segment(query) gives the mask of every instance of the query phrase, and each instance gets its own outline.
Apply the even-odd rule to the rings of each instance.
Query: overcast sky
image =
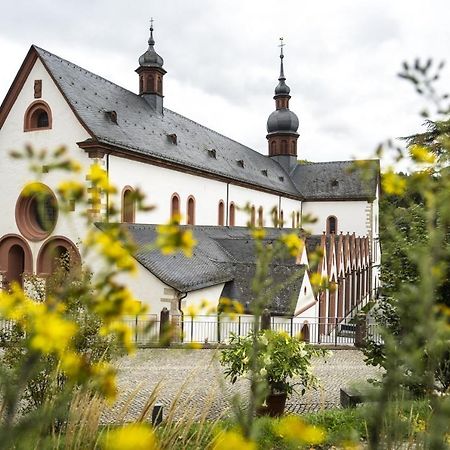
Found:
[[[155,18],[156,51],[164,58],[167,73],[164,80],[165,106],[251,147],[263,153],[267,151],[266,120],[274,108],[273,94],[279,71],[278,38],[283,35],[285,42],[285,72],[292,97],[290,107],[300,118],[299,158],[315,161],[336,160],[370,156],[381,140],[418,131],[423,120],[417,115],[424,102],[414,94],[412,86],[396,77],[402,62],[416,57],[446,59],[449,51],[450,29],[448,22],[450,7],[448,0],[326,0],[318,1],[284,0],[131,0],[127,1],[97,0],[43,0],[35,1],[18,0],[0,5],[0,98],[4,97],[30,45],[35,44],[135,92],[138,88],[137,59],[146,50],[150,16]],[[444,83],[450,85],[450,69],[444,72]]]

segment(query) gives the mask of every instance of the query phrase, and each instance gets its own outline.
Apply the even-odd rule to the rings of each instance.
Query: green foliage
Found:
[[[110,336],[102,335],[100,331],[104,323],[98,315],[88,309],[84,301],[84,296],[91,295],[90,274],[86,273],[78,266],[69,267],[64,256],[57,263],[57,270],[47,278],[45,285],[37,277],[33,281],[33,288],[36,301],[46,303],[58,301],[57,307],[62,310],[65,317],[78,324],[78,332],[74,339],[74,349],[83,358],[84,363],[93,364],[102,361],[108,361],[122,353],[117,341]],[[41,354],[38,358],[32,374],[27,378],[22,396],[22,413],[28,413],[43,406],[57,396],[64,393],[68,387],[66,374],[58,369],[59,359],[54,354]],[[6,371],[13,373],[18,372],[23,364],[27,346],[27,336],[23,328],[16,323],[10,328],[6,328],[0,331],[0,344],[5,348],[1,358],[1,363]],[[63,416],[67,413],[70,394],[65,398],[66,406],[60,412]],[[59,421],[65,418],[60,416]]]
[[[253,332],[244,337],[232,334],[229,342],[230,347],[221,351],[220,363],[225,366],[224,375],[234,384],[239,377],[248,375],[252,369],[252,355],[255,355],[260,381],[268,386],[272,393],[281,392],[292,393],[296,385],[300,385],[302,396],[307,387],[317,387],[318,379],[311,373],[311,360],[313,356],[323,356],[327,354],[325,350],[314,348],[308,345],[299,337],[291,337],[286,333],[267,330],[262,330],[255,336]],[[291,379],[298,378],[296,382]],[[254,341],[256,337],[256,349]]]
[[[442,449],[446,446],[450,420],[450,351],[450,138],[450,120],[446,117],[443,121],[427,122],[428,132],[406,138],[408,154],[395,147],[397,161],[409,162],[410,174],[395,174],[392,167],[383,178],[384,194],[381,201],[382,287],[383,297],[375,314],[382,331],[383,343],[369,342],[366,354],[369,363],[382,366],[385,370],[376,401],[366,414],[369,449],[402,447],[406,441],[420,448]],[[433,88],[434,78],[428,76],[432,63],[423,65],[416,61],[413,65],[405,64],[402,77],[412,81],[417,91],[433,102],[438,113],[442,112],[442,98]],[[415,422],[414,415],[406,416],[397,412],[393,405],[402,410],[411,398],[425,398],[430,412],[419,424]],[[413,432],[417,428],[421,433]]]

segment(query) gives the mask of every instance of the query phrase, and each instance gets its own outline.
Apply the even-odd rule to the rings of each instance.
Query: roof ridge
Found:
[[[266,156],[261,153],[242,143],[237,141],[234,139],[227,136],[200,123],[168,108],[164,107],[164,109],[170,112],[191,122],[205,129],[226,139],[234,142],[242,146],[251,151],[256,153],[261,156]]]
[[[346,160],[326,161],[321,161],[313,162],[315,161],[310,161],[299,163],[296,165],[299,166],[311,165],[326,164],[345,163],[349,163],[366,162],[373,161],[375,162],[380,160],[376,158],[369,158],[367,159],[356,159]]]
[[[140,96],[134,92],[127,89],[120,85],[109,80],[104,77],[84,68],[83,67],[57,55],[53,53],[34,44],[33,43],[33,47],[39,52],[43,52],[50,56],[58,59],[62,62],[64,62],[76,67],[84,71],[85,73],[98,78],[128,93],[132,94],[137,97]]]

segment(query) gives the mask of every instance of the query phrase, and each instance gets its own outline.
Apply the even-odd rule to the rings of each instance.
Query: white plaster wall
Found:
[[[220,200],[226,201],[226,183],[160,167],[145,163],[125,159],[110,155],[109,166],[109,173],[110,181],[118,188],[119,194],[126,185],[141,189],[146,196],[147,202],[156,208],[149,212],[137,212],[135,219],[136,223],[166,223],[170,217],[171,198],[175,192],[180,196],[180,208],[183,219],[182,223],[186,223],[187,211],[187,200],[191,194],[195,199],[195,225],[218,225],[218,205]],[[120,207],[120,195],[115,199]]]
[[[271,212],[274,207],[280,208],[280,201],[286,223],[286,227],[290,227],[290,216],[292,212],[300,211],[301,207],[301,202],[287,198],[280,197],[280,196],[250,189],[244,187],[233,185],[229,185],[229,203],[233,202],[236,207],[243,207],[248,203],[255,207],[256,217],[256,224],[258,224],[258,211],[259,207],[263,207],[263,218],[265,227],[273,227],[273,222]],[[249,214],[245,211],[236,209],[235,222],[235,226],[245,226],[250,219]]]
[[[303,202],[303,215],[310,214],[317,218],[317,222],[313,224],[305,224],[305,228],[309,230],[314,234],[320,234],[326,230],[326,218],[331,215],[337,217],[338,225],[338,234],[342,231],[345,235],[347,232],[351,233],[355,232],[356,236],[366,236],[369,232],[369,228],[366,219],[366,209],[369,203],[365,201],[335,201],[333,202],[326,201],[322,202]]]
[[[79,122],[38,58],[0,131],[0,153],[1,157],[0,174],[2,193],[0,197],[0,210],[2,214],[0,222],[0,237],[9,233],[20,234],[15,219],[15,210],[16,202],[23,187],[34,178],[29,171],[27,162],[23,160],[14,160],[8,157],[8,153],[12,150],[23,150],[26,144],[31,144],[34,150],[46,149],[52,151],[63,145],[67,147],[69,156],[77,160],[87,168],[89,160],[85,153],[75,143],[87,139],[89,135]],[[53,120],[51,130],[24,132],[24,114],[29,105],[34,101],[34,82],[37,78],[42,80],[42,98],[51,108]],[[52,235],[65,235],[76,244],[80,237],[84,235],[84,221],[79,216],[79,212],[71,212],[65,217],[60,213],[56,227]],[[42,182],[54,190],[59,181],[68,177],[67,172],[57,172],[44,175]],[[29,242],[33,255],[35,269],[37,254],[43,242]],[[79,175],[79,180],[84,181],[84,175]]]

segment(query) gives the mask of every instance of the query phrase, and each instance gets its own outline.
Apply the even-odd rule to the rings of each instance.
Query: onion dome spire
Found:
[[[283,48],[285,45],[283,41],[283,38],[281,36],[280,41],[280,75],[278,79],[279,83],[275,89],[275,95],[289,95],[290,91],[290,87],[286,85],[285,81],[286,79],[284,73],[284,68],[283,61],[284,57]]]
[[[296,165],[297,149],[297,140],[299,136],[297,131],[299,126],[299,120],[296,114],[289,109],[290,89],[285,82],[284,67],[284,57],[283,48],[285,45],[282,38],[280,38],[280,74],[278,80],[279,82],[275,89],[275,95],[274,97],[276,109],[269,116],[267,122],[267,136],[269,148],[269,156],[274,158],[289,172]]]
[[[156,53],[154,48],[155,42],[153,35],[154,28],[153,27],[153,19],[152,17],[150,28],[150,36],[148,40],[148,48],[146,52],[140,56],[139,61],[139,65],[143,67],[158,67],[162,68],[164,61],[162,57]]]
[[[157,54],[154,48],[155,42],[153,35],[153,17],[150,23],[150,36],[148,40],[148,48],[146,52],[139,57],[139,66],[136,70],[139,76],[139,93],[156,112],[163,114],[163,76],[167,73],[163,67],[163,58]]]

